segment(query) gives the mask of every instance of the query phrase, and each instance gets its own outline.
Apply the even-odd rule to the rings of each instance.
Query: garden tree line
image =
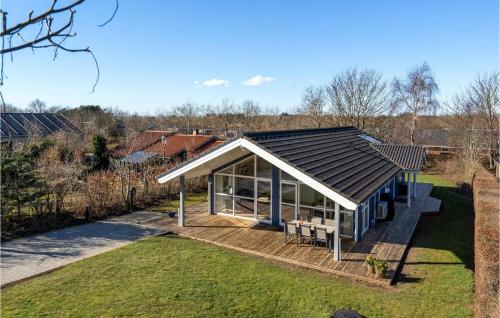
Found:
[[[349,68],[335,75],[328,83],[318,86],[313,86],[306,88],[297,112],[310,119],[315,127],[321,127],[325,125],[348,125],[363,129],[368,128],[374,124],[369,121],[376,117],[387,116],[403,120],[403,125],[408,127],[408,137],[409,143],[414,144],[414,131],[417,125],[418,116],[432,112],[435,114],[439,106],[436,95],[439,90],[431,70],[426,62],[410,70],[405,78],[394,78],[390,84],[383,80],[382,74],[372,69]],[[412,117],[400,116],[407,113]]]
[[[96,219],[127,212],[130,206],[130,191],[132,187],[136,188],[135,202],[137,206],[144,207],[160,199],[173,198],[178,192],[176,183],[160,184],[156,181],[155,177],[165,170],[166,166],[153,163],[145,163],[140,166],[134,166],[109,158],[107,152],[108,142],[106,138],[99,134],[83,138],[80,134],[60,132],[46,137],[33,137],[26,143],[17,145],[11,149],[3,145],[0,153],[1,167],[0,201],[1,207],[2,239],[7,239],[89,221],[87,218]],[[186,183],[188,191],[199,191],[205,188],[207,183],[195,178]],[[86,207],[90,208],[90,215],[86,215]]]

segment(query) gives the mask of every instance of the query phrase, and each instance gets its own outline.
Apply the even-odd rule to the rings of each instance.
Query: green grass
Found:
[[[444,178],[423,175],[419,180],[434,183],[436,187],[433,195],[445,201],[441,215],[423,217],[414,237],[412,248],[402,274],[402,280],[395,289],[375,288],[330,275],[283,266],[200,242],[169,236],[151,238],[68,266],[52,273],[19,284],[2,291],[2,317],[69,316],[73,317],[116,316],[228,317],[237,316],[274,317],[327,317],[332,309],[347,307],[354,309],[369,317],[467,317],[471,315],[472,283],[472,208],[470,198],[455,193],[452,188],[453,184]]]
[[[179,207],[179,200],[161,200],[152,205],[147,207],[148,210],[155,212],[160,212],[165,213],[172,210],[176,212]],[[198,194],[190,194],[186,196],[185,203],[185,207],[207,201],[207,193],[200,193]]]

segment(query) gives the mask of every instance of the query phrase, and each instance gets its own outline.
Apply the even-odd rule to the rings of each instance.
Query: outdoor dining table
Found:
[[[297,220],[294,220],[289,223],[291,223],[296,224],[297,228],[300,224],[310,226],[313,232],[315,227],[321,228],[325,228],[327,230],[327,234],[330,235],[334,234],[335,228],[334,226],[329,226],[321,224],[318,224],[310,222]]]

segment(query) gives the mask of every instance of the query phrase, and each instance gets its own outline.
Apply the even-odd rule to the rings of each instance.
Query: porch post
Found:
[[[179,188],[180,198],[179,205],[178,222],[178,226],[180,227],[184,227],[185,223],[184,218],[185,209],[184,205],[185,195],[185,178],[182,174],[179,178]]]
[[[212,173],[211,172],[208,176],[208,214],[214,214],[214,174]]]
[[[271,185],[272,183],[271,198],[271,215],[272,225],[279,226],[281,222],[280,217],[280,201],[281,203],[280,194],[280,171],[278,167],[272,166],[272,180]]]
[[[413,197],[416,198],[417,190],[416,192],[417,180],[416,182],[417,178],[417,173],[415,173],[417,172],[413,173]]]
[[[334,248],[333,246],[334,252],[334,260],[336,261],[340,261],[341,259],[341,253],[340,248],[341,250],[340,231],[340,207],[339,203],[335,202],[335,215],[334,220],[335,220],[334,241]]]
[[[410,207],[411,205],[411,198],[412,194],[411,183],[411,174],[409,173],[407,173],[407,207]]]

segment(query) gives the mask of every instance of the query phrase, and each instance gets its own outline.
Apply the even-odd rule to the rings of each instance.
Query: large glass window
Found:
[[[282,183],[281,186],[281,223],[285,223],[296,219],[296,185],[292,184]]]
[[[340,214],[340,235],[343,236],[349,237],[353,237],[353,211],[344,210],[343,212],[341,209]]]
[[[319,218],[323,219],[324,215],[324,210],[322,209],[316,209],[308,207],[300,206],[299,213],[299,218],[305,221],[309,221],[314,217],[319,217]]]
[[[271,178],[272,176],[272,164],[271,164],[267,161],[259,157],[258,156],[256,161],[257,167],[257,177],[264,178]]]
[[[298,180],[287,173],[283,171],[281,171],[281,178],[282,180],[291,181],[296,181]]]
[[[253,156],[249,158],[240,162],[235,165],[235,175],[246,176],[254,176],[255,168],[254,163],[255,157]]]
[[[239,216],[245,217],[254,218],[254,200],[252,199],[247,199],[239,198],[235,197],[234,202],[234,215]]]
[[[221,195],[215,194],[215,207],[216,211],[223,213],[226,213],[233,214],[233,197],[231,196]]]
[[[231,176],[219,175],[215,175],[215,193],[233,194],[233,187],[232,183],[233,177]]]
[[[287,184],[283,183],[281,187],[281,199],[283,203],[295,205],[296,203],[296,185],[292,184]]]
[[[305,206],[314,207],[318,207],[322,209],[324,208],[324,195],[321,194],[310,187],[306,185],[301,183],[300,186],[300,204]]]
[[[254,178],[235,177],[235,195],[244,197],[253,198],[254,196]]]
[[[228,174],[232,175],[233,173],[233,166],[229,166],[231,167],[228,167],[218,172],[219,173],[224,174]]]
[[[228,213],[237,216],[269,221],[271,220],[271,179],[272,165],[265,161],[257,158],[256,156],[252,156],[225,168],[215,173],[215,206],[216,212]],[[258,168],[258,180],[255,175],[256,164]]]
[[[257,181],[257,198],[259,201],[268,202],[271,200],[271,182],[265,181],[259,181],[261,180]]]
[[[257,218],[260,219],[271,220],[271,182],[265,181],[257,180]]]

